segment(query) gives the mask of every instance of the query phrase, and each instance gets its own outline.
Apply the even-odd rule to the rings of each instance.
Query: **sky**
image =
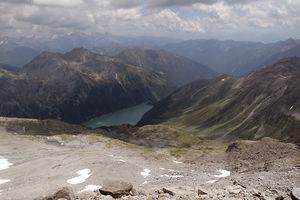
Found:
[[[286,39],[291,37],[300,39],[300,0],[0,0],[0,36],[50,37],[55,37],[61,35],[79,32],[86,33],[100,32],[105,33],[110,33],[118,35],[171,37],[184,39],[201,38],[228,39],[236,40],[259,41],[269,42],[273,41]]]

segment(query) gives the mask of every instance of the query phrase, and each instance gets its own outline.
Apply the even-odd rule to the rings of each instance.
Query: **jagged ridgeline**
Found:
[[[232,140],[237,138],[252,139],[258,139],[266,136],[280,139],[284,141],[290,141],[300,144],[300,58],[295,57],[287,59],[284,59],[272,65],[263,67],[257,70],[245,77],[241,78],[225,75],[215,79],[209,80],[199,80],[182,87],[164,99],[159,102],[148,112],[147,112],[138,125],[157,124],[162,124],[179,129],[186,132],[193,133],[196,137],[204,139],[212,139],[221,138],[225,140]]]
[[[119,59],[98,55],[87,50],[79,48],[71,51],[65,54],[45,52],[38,56],[16,73],[0,69],[0,116],[7,116],[33,118],[54,118],[73,123],[81,123],[94,117],[145,102],[155,102],[165,95],[174,90],[175,86],[169,83],[161,74],[150,69],[137,66],[133,66],[125,63]]]
[[[132,53],[132,49],[127,49],[118,56],[114,57],[103,56],[92,52],[82,48],[78,48],[64,54],[47,52],[42,53],[18,71],[13,70],[9,71],[5,68],[0,70],[0,116],[14,117],[37,118],[41,119],[52,118],[73,123],[82,123],[92,118],[145,102],[155,102],[169,94],[182,84],[199,78],[215,77],[217,73],[197,63],[190,60],[165,51],[145,48],[135,49]],[[132,58],[133,54],[137,56]]]

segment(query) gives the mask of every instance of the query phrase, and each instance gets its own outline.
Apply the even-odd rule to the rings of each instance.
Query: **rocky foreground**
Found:
[[[201,145],[187,148],[166,147],[162,148],[148,148],[105,137],[94,133],[44,136],[21,135],[12,131],[8,132],[2,127],[0,133],[0,200],[65,199],[110,199],[114,198],[129,199],[292,199],[299,199],[300,175],[300,148],[293,144],[280,142],[269,138],[265,138],[259,141],[250,141],[242,140],[230,144],[226,144],[215,141],[203,141]],[[292,190],[294,197],[291,196]]]
[[[245,187],[239,186],[233,186],[227,187],[223,189],[219,189],[207,191],[200,189],[195,190],[194,188],[185,187],[173,188],[165,188],[156,191],[152,194],[146,194],[145,191],[132,189],[132,184],[125,182],[114,182],[104,188],[99,189],[92,192],[85,192],[82,194],[76,195],[71,187],[64,187],[53,194],[43,198],[38,198],[35,200],[73,200],[77,199],[84,200],[97,200],[104,199],[108,200],[119,199],[125,199],[129,200],[140,199],[148,200],[155,199],[167,200],[172,199],[189,199],[194,200],[217,199],[257,199],[262,200],[266,199],[285,200],[291,199],[292,200],[299,200],[300,196],[300,188],[295,188],[288,194],[280,193],[276,191],[273,192],[273,196],[266,193],[261,193],[254,189],[248,191]]]

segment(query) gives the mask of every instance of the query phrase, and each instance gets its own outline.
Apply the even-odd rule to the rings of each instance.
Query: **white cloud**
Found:
[[[146,16],[143,23],[147,28],[152,29],[158,30],[173,31],[197,32],[202,32],[204,31],[201,26],[197,21],[198,20],[185,20],[180,17],[177,13],[169,9],[165,9],[161,11],[157,13],[156,13]]]
[[[186,0],[188,1],[177,0],[69,0],[0,0],[0,27],[3,35],[9,35],[17,34],[16,29],[21,35],[44,34],[52,35],[79,31],[86,32],[100,31],[124,34],[139,34],[173,36],[191,35],[194,37],[218,37],[238,35],[240,38],[244,35],[249,35],[255,37],[259,35],[267,35],[271,33],[281,33],[285,37],[291,37],[290,33],[300,32],[300,0],[266,0],[262,1],[256,0]]]
[[[234,14],[232,10],[232,6],[228,5],[223,2],[219,2],[212,5],[202,4],[203,3],[195,4],[192,7],[192,8],[197,11],[204,12],[202,13],[207,13],[211,18],[215,18],[216,17],[222,19],[227,19],[225,18],[233,17]]]

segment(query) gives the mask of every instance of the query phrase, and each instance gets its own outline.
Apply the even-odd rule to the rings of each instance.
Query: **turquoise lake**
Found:
[[[136,125],[137,122],[141,119],[144,114],[152,108],[152,106],[147,104],[148,103],[144,103],[137,106],[128,108],[127,109],[123,109],[119,111],[106,115],[102,117],[91,120],[83,124],[85,126],[92,129],[101,127],[106,126],[115,126],[125,124]]]

